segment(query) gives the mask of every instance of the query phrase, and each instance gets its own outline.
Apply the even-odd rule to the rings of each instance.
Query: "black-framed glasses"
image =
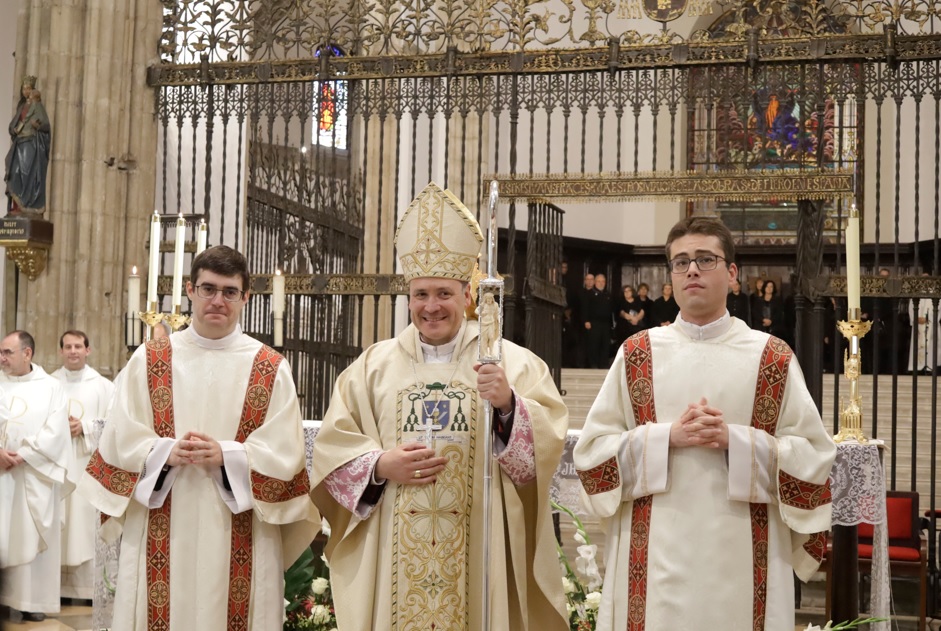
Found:
[[[209,284],[195,285],[196,295],[203,299],[212,300],[217,293],[221,292],[225,301],[232,302],[240,301],[244,295],[244,291],[238,289],[233,287],[227,287],[219,288]]]
[[[695,262],[699,271],[710,271],[716,269],[719,260],[726,260],[723,256],[708,254],[695,257],[691,259],[687,257],[679,257],[672,259],[667,263],[671,273],[678,274],[687,272],[691,262]]]

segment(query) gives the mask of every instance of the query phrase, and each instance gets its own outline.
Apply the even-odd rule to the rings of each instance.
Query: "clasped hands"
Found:
[[[24,462],[24,459],[16,453],[16,452],[0,448],[0,471],[6,471]]]
[[[220,444],[209,435],[193,431],[189,431],[173,445],[167,463],[171,467],[193,464],[205,467],[221,467],[224,463]]]
[[[698,403],[690,403],[685,411],[676,422],[672,424],[670,431],[670,447],[689,447],[698,446],[716,449],[727,449],[729,444],[729,437],[728,428],[724,420],[722,410],[709,406],[705,397]]]

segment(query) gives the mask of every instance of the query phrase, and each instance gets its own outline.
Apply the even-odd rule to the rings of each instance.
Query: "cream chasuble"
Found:
[[[483,432],[490,430],[476,386],[477,323],[465,323],[449,361],[425,364],[414,324],[396,338],[370,346],[338,379],[323,425],[315,443],[313,497],[333,528],[327,550],[340,629],[384,629],[398,631],[477,631],[480,627],[482,570],[482,529]],[[515,419],[510,442],[494,461],[491,580],[494,631],[560,631],[568,628],[550,512],[548,487],[559,460],[567,425],[567,412],[545,364],[528,350],[504,341],[504,368],[516,398]],[[434,448],[451,462],[431,486],[399,486],[389,480],[375,509],[351,511],[363,493],[379,452],[407,442],[424,441],[426,423],[433,423]],[[336,477],[343,470],[349,484],[337,484]],[[513,436],[516,432],[531,433],[522,441]],[[513,480],[532,480],[517,488]],[[524,460],[529,462],[529,474],[522,472]],[[524,458],[513,450],[529,451]]]
[[[278,354],[238,330],[220,341],[200,338],[192,328],[138,348],[128,364],[97,450],[91,459],[79,489],[104,514],[124,519],[113,627],[127,631],[160,629],[214,631],[249,629],[264,631],[281,628],[283,612],[283,571],[315,536],[318,517],[309,497],[300,412],[290,369]],[[174,442],[190,431],[204,432],[220,442],[231,492],[225,488],[221,470],[188,465],[169,468],[160,490],[154,486]]]
[[[806,388],[800,369],[786,344],[728,317],[702,328],[678,320],[672,326],[652,329],[629,338],[616,358],[591,409],[574,455],[590,510],[602,518],[607,531],[605,580],[597,630],[672,631],[679,629],[721,629],[725,631],[794,631],[793,568],[805,581],[819,564],[825,539],[817,534],[830,529],[829,473],[836,449]],[[729,451],[701,447],[669,448],[670,426],[690,404],[704,399],[723,412],[730,439]]]
[[[78,493],[73,493],[63,500],[64,526],[62,533],[62,562],[63,569],[61,597],[92,599],[94,591],[94,562],[96,529],[98,514],[94,507]],[[114,385],[91,367],[87,366],[80,370],[71,371],[61,367],[51,375],[61,382],[67,406],[67,414],[80,420],[83,431],[81,435],[71,438],[73,460],[69,478],[75,481],[79,480],[96,446],[94,442],[94,420],[105,418],[114,390]]]
[[[0,586],[0,603],[22,611],[54,613],[60,610],[61,498],[75,487],[68,477],[71,457],[70,436],[64,397],[60,383],[34,364],[30,373],[17,377],[3,375],[0,379],[3,405],[9,411],[5,426],[0,428],[0,437],[5,437],[5,448],[24,458],[25,462],[6,471],[0,471],[0,556],[3,577]]]

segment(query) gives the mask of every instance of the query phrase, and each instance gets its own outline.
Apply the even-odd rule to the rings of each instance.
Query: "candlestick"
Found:
[[[148,303],[157,303],[157,282],[160,264],[160,217],[155,209],[151,222],[149,262],[147,299]]]
[[[128,281],[127,314],[127,322],[126,345],[130,347],[135,347],[140,345],[141,341],[141,328],[139,323],[137,314],[140,309],[140,278],[137,272],[136,266],[133,266]]]
[[[183,267],[186,223],[181,214],[177,220],[175,242],[174,268],[172,294],[173,298],[172,303],[173,308],[181,305],[182,291]]]
[[[283,316],[285,309],[285,279],[280,270],[276,270],[273,280],[272,303],[272,311],[275,316]]]
[[[201,220],[198,230],[197,236],[197,240],[196,257],[207,248],[207,227],[205,220]]]
[[[857,319],[860,308],[860,245],[859,214],[854,202],[851,207],[845,232],[846,249],[847,291],[849,320]]]

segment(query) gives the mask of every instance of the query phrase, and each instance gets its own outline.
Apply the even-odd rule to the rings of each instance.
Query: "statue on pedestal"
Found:
[[[36,76],[25,76],[21,86],[21,97],[9,126],[11,145],[5,160],[5,170],[6,193],[8,200],[8,215],[24,214],[41,216],[45,206],[45,193],[50,144],[50,123],[42,101],[41,93],[36,88]]]

